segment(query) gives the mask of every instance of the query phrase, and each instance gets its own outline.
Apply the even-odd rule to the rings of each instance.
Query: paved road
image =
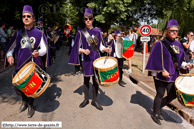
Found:
[[[124,87],[117,85],[110,87],[106,88],[104,87],[100,87],[98,98],[99,103],[103,106],[104,110],[100,111],[98,110],[90,104],[81,110],[78,105],[82,102],[84,97],[83,92],[83,75],[74,76],[74,67],[67,64],[68,60],[67,53],[68,48],[66,46],[62,46],[60,50],[57,53],[56,64],[46,70],[50,75],[52,79],[50,85],[47,89],[39,98],[35,99],[34,105],[36,110],[35,115],[31,118],[27,118],[27,110],[21,113],[18,113],[18,110],[21,103],[21,98],[16,95],[13,90],[11,84],[11,75],[13,68],[9,69],[7,72],[0,76],[0,121],[62,121],[63,129],[129,129],[170,129],[189,129],[194,127],[185,121],[178,115],[172,111],[168,108],[164,108],[163,113],[165,120],[162,121],[162,125],[160,126],[154,123],[149,115],[152,113],[153,97],[133,83],[128,79],[124,76],[124,80],[128,84]],[[92,93],[90,90],[90,101],[91,103]]]

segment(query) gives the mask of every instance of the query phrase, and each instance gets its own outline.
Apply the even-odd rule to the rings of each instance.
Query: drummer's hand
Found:
[[[36,50],[34,50],[32,54],[34,57],[38,57],[39,56],[39,52]]]
[[[104,47],[103,50],[104,51],[108,53],[111,53],[112,49],[109,47],[105,48],[107,47]]]
[[[169,73],[165,70],[166,71],[162,72],[162,75],[165,77],[170,78]]]
[[[14,64],[14,58],[11,56],[10,55],[7,59],[9,64],[12,65]]]
[[[91,52],[87,49],[84,49],[84,53],[85,55],[89,55],[90,53]]]
[[[185,67],[185,68],[190,69],[193,67],[193,64],[188,63]]]
[[[52,42],[54,41],[53,38],[48,39]]]

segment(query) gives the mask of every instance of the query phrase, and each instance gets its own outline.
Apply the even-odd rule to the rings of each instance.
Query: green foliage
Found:
[[[154,23],[152,24],[151,25],[152,28],[157,28],[157,24]]]
[[[65,21],[66,20],[66,16],[65,14],[61,15],[60,10],[60,8],[64,7],[67,4],[63,1],[65,0],[8,0],[4,1],[1,1],[0,16],[0,20],[9,24],[13,24],[14,26],[18,28],[22,28],[23,27],[22,18],[22,14],[23,6],[26,5],[31,5],[33,9],[34,17],[35,15],[36,20],[40,17],[44,18],[44,21],[47,23],[54,23],[54,21],[57,21],[61,23]],[[50,13],[49,13],[46,15],[42,15],[41,10],[40,12],[40,7],[44,5],[48,5]],[[56,5],[55,9],[54,6],[54,5]]]
[[[163,16],[158,16],[159,18],[159,28],[164,31],[166,29],[167,23],[170,19],[176,19],[178,21],[179,27],[179,36],[180,36],[188,32],[189,31],[193,31],[194,29],[194,0],[172,0],[170,1],[166,0],[162,0],[163,4],[163,6],[160,5],[155,2],[157,9],[159,9],[163,11]]]
[[[121,31],[123,29],[118,25],[114,25],[116,26],[111,26],[111,27],[108,31],[108,32],[117,30]]]

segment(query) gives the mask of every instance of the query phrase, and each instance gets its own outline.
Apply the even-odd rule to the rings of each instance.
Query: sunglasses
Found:
[[[24,17],[31,18],[31,16],[29,15],[24,15],[21,17],[26,18]]]
[[[92,18],[84,18],[85,21],[90,20],[91,22]]]
[[[178,33],[180,31],[178,30],[168,30],[172,33],[176,33],[174,32]]]

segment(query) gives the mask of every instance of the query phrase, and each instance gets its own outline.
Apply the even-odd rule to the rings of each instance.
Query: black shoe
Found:
[[[19,113],[20,113],[26,110],[28,106],[27,102],[23,100],[22,99],[22,103],[19,109]]]
[[[161,112],[160,113],[159,111],[158,116],[160,120],[164,120],[164,119]]]
[[[88,103],[89,105],[89,100],[85,100],[78,106],[81,108],[85,107]]]
[[[124,85],[126,84],[122,79],[120,83]]]
[[[118,84],[123,87],[126,87],[122,85],[124,84],[120,81],[119,80]]]
[[[33,106],[28,104],[28,110],[27,117],[30,118],[34,115],[35,111],[33,107]]]
[[[152,114],[151,117],[153,121],[159,125],[161,125],[160,118],[159,120],[159,115],[157,114]]]
[[[99,103],[95,101],[93,101],[92,100],[91,105],[95,106],[98,110],[103,110],[103,109]]]

